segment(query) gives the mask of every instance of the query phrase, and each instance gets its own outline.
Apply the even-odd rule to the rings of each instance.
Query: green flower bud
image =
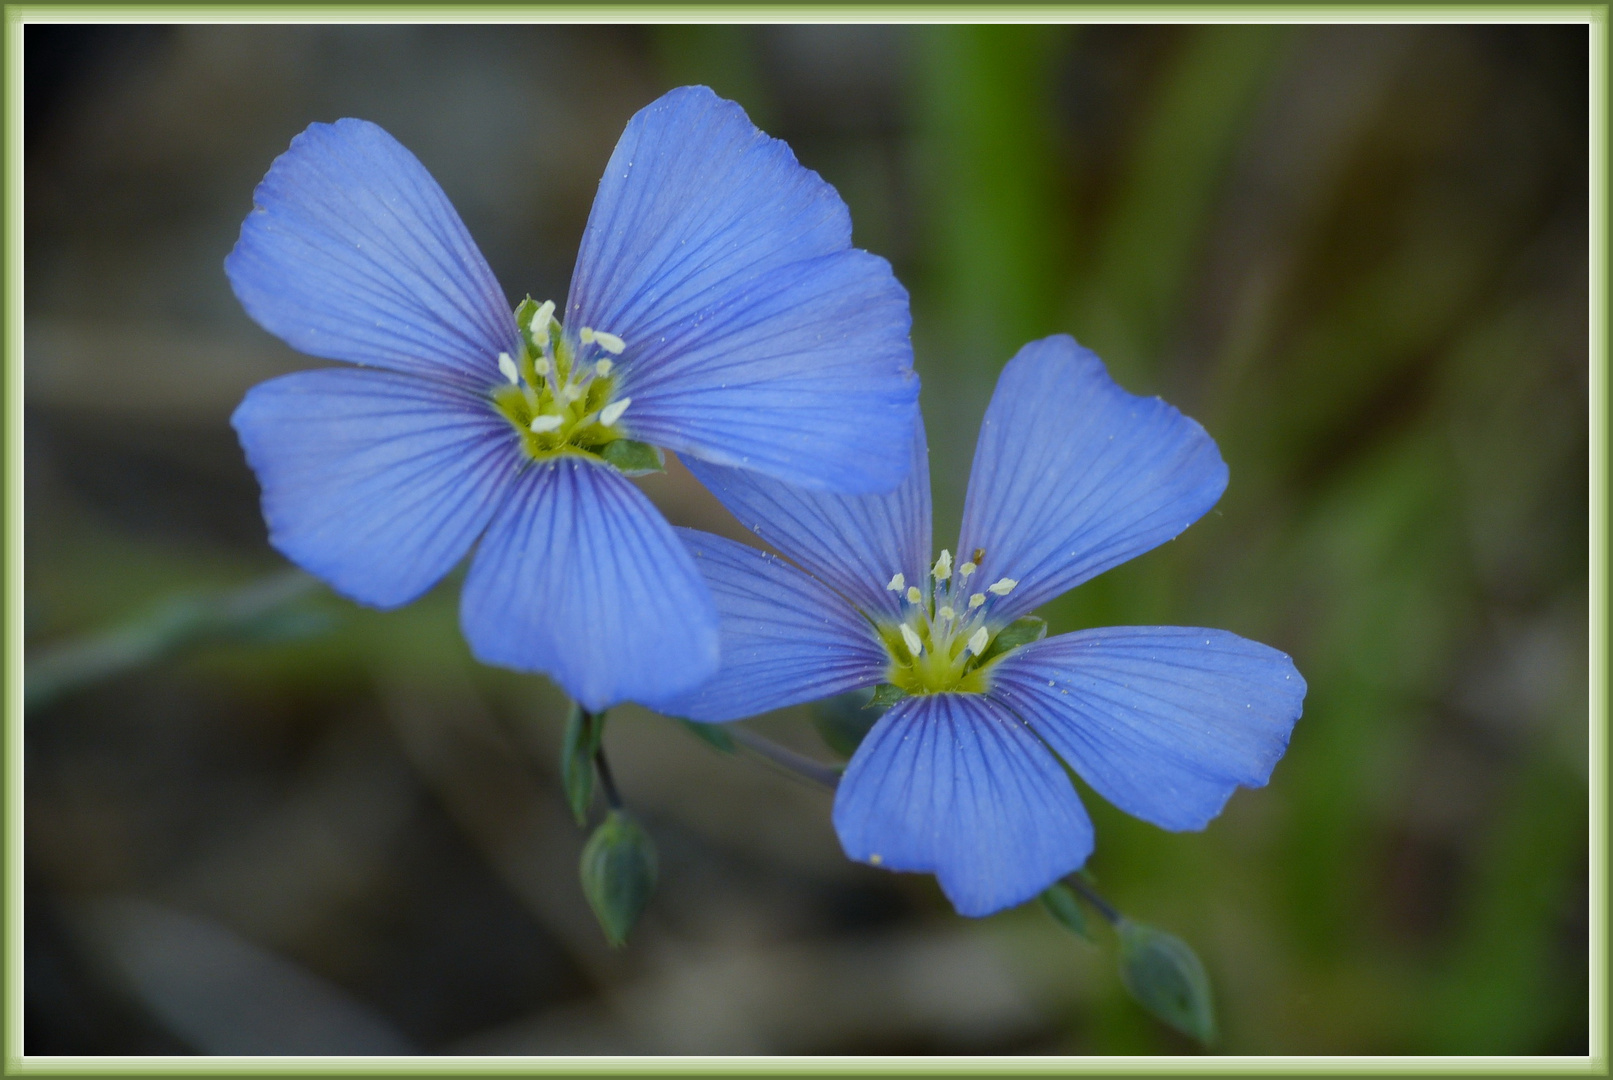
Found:
[[[1192,949],[1179,938],[1147,925],[1126,919],[1118,925],[1120,948],[1119,971],[1122,982],[1133,997],[1160,1020],[1207,1045],[1216,1040],[1216,1026],[1211,989],[1204,967]]]
[[[648,834],[624,811],[612,810],[590,838],[581,855],[580,874],[582,888],[610,944],[615,947],[621,947],[654,892],[657,876],[657,859],[654,846]]]

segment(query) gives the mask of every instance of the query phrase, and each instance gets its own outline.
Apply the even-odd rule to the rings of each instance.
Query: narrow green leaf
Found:
[[[672,719],[686,730],[704,742],[722,752],[732,754],[737,752],[737,747],[731,737],[720,725],[694,722],[683,718],[673,717]]]
[[[664,454],[659,448],[646,443],[625,439],[618,439],[606,444],[599,451],[600,456],[628,476],[636,476],[663,471],[665,466]]]
[[[579,870],[582,889],[612,947],[621,947],[654,892],[658,871],[655,847],[649,835],[624,811],[612,810],[590,838],[582,853]]]
[[[599,747],[604,725],[604,714],[593,714],[573,703],[564,734],[561,761],[562,780],[568,802],[579,827],[586,825],[588,810],[592,800],[595,779],[594,757]]]
[[[1126,919],[1118,927],[1120,945],[1119,968],[1121,980],[1134,999],[1165,1023],[1207,1045],[1216,1041],[1216,1026],[1211,988],[1203,965],[1192,949],[1179,938],[1150,926]]]
[[[981,664],[986,663],[1018,647],[1041,639],[1046,635],[1047,625],[1045,621],[1035,616],[1027,616],[1016,620],[998,632],[980,659]]]
[[[1090,942],[1096,942],[1087,921],[1086,916],[1074,891],[1060,881],[1041,893],[1041,900],[1050,913],[1062,926]]]

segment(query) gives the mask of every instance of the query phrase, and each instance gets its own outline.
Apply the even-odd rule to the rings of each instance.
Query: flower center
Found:
[[[902,596],[904,616],[900,623],[877,622],[878,633],[891,659],[886,681],[910,695],[949,692],[985,692],[989,665],[1006,650],[998,647],[1003,624],[990,616],[990,598],[1006,596],[1019,582],[1005,577],[975,592],[970,581],[985,553],[977,549],[972,559],[954,568],[950,552],[943,549],[922,587],[908,584],[903,573],[895,573],[886,588]]]
[[[549,458],[566,451],[582,451],[611,459],[605,447],[627,437],[620,424],[632,398],[616,397],[612,368],[626,345],[618,336],[584,326],[573,338],[556,317],[553,301],[537,304],[528,297],[514,313],[523,342],[518,358],[501,352],[496,361],[508,383],[492,391],[493,404],[518,431],[526,452],[535,459]]]

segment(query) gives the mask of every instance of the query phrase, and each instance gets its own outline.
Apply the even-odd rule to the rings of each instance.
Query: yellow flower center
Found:
[[[519,357],[500,352],[496,362],[507,383],[492,392],[493,404],[518,432],[524,449],[533,459],[546,459],[565,452],[582,452],[600,456],[609,444],[627,438],[622,422],[632,399],[616,396],[613,369],[626,344],[616,335],[585,327],[573,339],[554,316],[555,306],[551,300],[538,305],[528,298],[514,314],[522,335]]]
[[[903,574],[895,573],[886,588],[903,598],[903,619],[899,622],[876,622],[878,634],[890,658],[885,681],[910,695],[950,692],[984,692],[989,686],[989,669],[1004,650],[994,648],[1005,625],[990,615],[988,598],[1008,595],[1018,582],[1005,577],[979,591],[973,591],[970,581],[984,553],[979,551],[954,571],[951,553],[944,549],[922,585],[908,585]]]

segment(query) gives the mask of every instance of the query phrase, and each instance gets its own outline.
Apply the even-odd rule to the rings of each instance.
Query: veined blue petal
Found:
[[[730,721],[868,686],[881,682],[889,659],[868,625],[843,599],[800,570],[765,552],[695,530],[676,529],[711,589],[720,621],[722,662],[718,673],[691,693],[663,701],[642,702],[666,714],[703,722]]]
[[[903,477],[907,434],[917,407],[907,296],[883,259],[850,248],[850,221],[844,202],[818,175],[800,166],[787,146],[755,129],[739,106],[702,87],[685,87],[663,96],[631,119],[607,167],[585,232],[568,300],[567,325],[607,330],[627,342],[617,363],[620,392],[634,403],[623,421],[635,438],[821,490],[862,493],[891,491]]]
[[[516,479],[514,492],[488,529],[472,563],[461,598],[461,624],[474,655],[485,663],[547,674],[584,707],[595,712],[623,701],[658,700],[693,688],[717,671],[719,652],[717,616],[709,590],[690,557],[660,514],[634,485],[615,470],[577,455],[529,465]]]
[[[501,382],[496,356],[519,348],[511,310],[489,268],[443,191],[416,158],[381,128],[364,120],[344,119],[332,124],[312,124],[273,164],[254,194],[254,206],[224,267],[238,298],[254,320],[296,349],[312,355],[410,373],[437,375],[479,388]]]
[[[935,873],[942,889],[960,914],[979,917],[1028,900],[1084,863],[1094,844],[1091,823],[1062,767],[1021,721],[985,697],[969,694],[941,694],[904,699],[879,720],[852,758],[837,791],[832,819],[849,858],[888,869]]]
[[[889,495],[841,496],[807,491],[758,476],[746,470],[711,465],[695,459],[684,459],[691,471],[740,522],[781,553],[830,586],[870,616],[900,618],[901,595],[886,588],[893,575],[901,573],[909,584],[922,585],[928,572],[931,538],[931,504],[926,441],[921,418],[916,422],[908,449],[908,477]]]
[[[1064,334],[1028,344],[1005,366],[982,425],[967,494],[959,551],[986,550],[979,579],[988,583],[1006,577],[1019,583],[1008,596],[988,601],[1001,619],[1015,618],[1089,579],[1178,535],[1214,505],[1227,485],[1227,470],[1213,441],[1200,425],[1159,399],[1130,395],[1111,380],[1099,358]]]
[[[1020,715],[1099,793],[1126,812],[1170,830],[1201,829],[1219,813],[1235,788],[1264,786],[1286,747],[1307,687],[1289,658],[1276,650],[1225,631],[1175,627],[1123,627],[1083,631],[1047,639],[1012,652],[993,668],[990,695]]]
[[[518,467],[519,453],[508,422],[494,412],[487,401],[442,382],[380,371],[328,369],[295,373],[260,384],[249,391],[231,419],[258,480],[271,543],[287,557],[352,599],[380,608],[410,602],[441,578],[470,548],[499,507]]]
[[[905,476],[907,431],[917,410],[918,378],[912,371],[906,296],[883,260],[859,251],[847,251],[776,270],[765,284],[766,292],[716,294],[701,316],[646,342],[644,355],[624,367],[622,389],[634,402],[629,420],[634,437],[721,464],[746,468],[782,481],[828,492],[889,493]]]

